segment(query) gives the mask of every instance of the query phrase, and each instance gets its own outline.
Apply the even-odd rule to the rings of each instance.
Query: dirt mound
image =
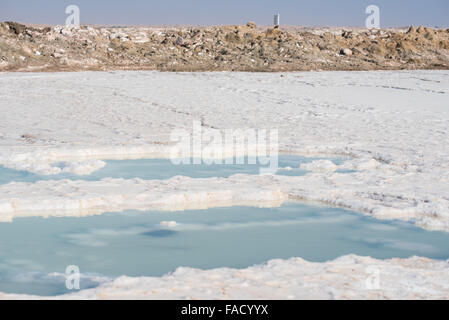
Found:
[[[0,23],[0,70],[7,71],[45,70],[52,71],[64,70],[147,69],[170,71],[213,71],[217,70],[242,71],[288,71],[311,70],[367,70],[390,69],[449,69],[449,31],[445,30],[420,27],[411,27],[407,30],[373,30],[350,28],[261,28],[251,22],[246,25],[194,28],[100,28],[84,26],[77,28],[55,27],[36,28],[13,22]]]

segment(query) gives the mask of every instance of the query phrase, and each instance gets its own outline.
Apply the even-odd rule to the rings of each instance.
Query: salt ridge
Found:
[[[46,297],[0,293],[0,299],[97,299],[101,300],[114,299],[276,299],[449,299],[449,261],[438,261],[417,257],[402,259],[376,260],[372,258],[348,255],[325,263],[312,263],[297,257],[286,260],[276,259],[244,269],[223,268],[208,270],[204,270],[182,267],[173,272],[162,277],[132,277],[122,276],[111,280],[103,279],[98,287],[59,296]]]

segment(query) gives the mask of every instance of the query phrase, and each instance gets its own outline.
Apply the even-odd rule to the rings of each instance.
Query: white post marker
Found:
[[[279,27],[280,23],[280,14],[278,13],[274,15],[274,25],[275,27]]]

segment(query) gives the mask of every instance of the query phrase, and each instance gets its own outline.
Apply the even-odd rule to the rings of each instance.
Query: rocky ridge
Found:
[[[132,70],[191,71],[296,71],[319,70],[388,70],[411,69],[449,69],[449,30],[428,28],[390,29],[372,30],[352,28],[301,28],[297,27],[269,28],[258,27],[254,24],[227,26],[164,28],[148,27],[102,27],[82,26],[78,28],[71,28],[60,26],[35,27],[12,22],[2,22],[0,26],[0,71],[71,71],[121,69]]]

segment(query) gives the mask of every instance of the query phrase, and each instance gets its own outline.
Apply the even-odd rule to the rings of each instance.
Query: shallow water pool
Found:
[[[416,255],[439,259],[449,259],[449,233],[423,230],[405,222],[380,221],[343,209],[296,204],[287,204],[277,208],[232,207],[178,212],[139,212],[131,211],[79,218],[20,218],[11,223],[0,223],[0,292],[52,295],[66,293],[64,273],[68,265],[76,265],[86,277],[81,279],[81,288],[95,287],[98,283],[93,274],[114,277],[122,275],[135,276],[160,276],[174,270],[181,265],[205,269],[221,267],[243,268],[275,258],[301,257],[308,260],[320,262],[336,258],[342,255],[354,254],[378,258],[407,257]]]
[[[259,169],[265,167],[258,164],[249,164],[246,158],[243,164],[216,164],[208,165],[204,164],[180,165],[174,165],[169,159],[139,159],[137,160],[112,160],[106,161],[106,166],[96,171],[89,175],[81,176],[72,174],[44,175],[40,175],[25,171],[20,171],[0,166],[0,184],[6,184],[10,182],[34,182],[42,180],[59,180],[63,179],[95,181],[105,178],[122,178],[127,179],[140,178],[145,180],[156,179],[168,179],[174,176],[181,175],[194,178],[225,177],[240,173],[247,174],[259,174]],[[295,175],[297,176],[306,174],[308,171],[299,168],[299,163],[307,163],[316,160],[325,159],[330,160],[337,165],[341,164],[346,158],[316,158],[296,156],[279,156],[279,169],[276,174],[281,175]],[[343,170],[339,172],[348,172]]]

